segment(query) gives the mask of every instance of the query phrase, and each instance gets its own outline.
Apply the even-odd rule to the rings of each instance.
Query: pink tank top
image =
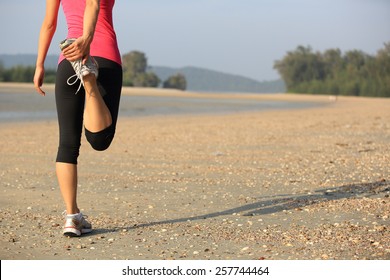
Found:
[[[113,61],[121,65],[121,58],[113,25],[112,10],[116,0],[100,0],[100,9],[93,40],[90,47],[90,55],[95,56],[102,57]],[[61,0],[62,6],[68,27],[68,33],[67,38],[77,38],[83,35],[83,19],[85,7],[85,0]],[[61,53],[59,61],[65,59]]]

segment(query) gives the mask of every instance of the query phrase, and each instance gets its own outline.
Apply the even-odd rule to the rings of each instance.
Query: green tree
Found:
[[[2,76],[1,80],[5,82],[31,82],[33,79],[35,68],[31,66],[20,66],[20,65],[8,69],[4,69],[0,72],[2,72]]]
[[[379,50],[376,56],[376,60],[375,62],[377,71],[375,77],[379,88],[377,92],[379,97],[380,96],[390,96],[390,42],[384,44],[384,48]]]
[[[187,86],[187,82],[185,76],[179,73],[177,74],[172,76],[167,79],[163,84],[163,88],[169,88],[182,90],[186,90]]]
[[[146,72],[148,66],[147,63],[147,58],[145,54],[141,52],[137,51],[132,51],[122,56],[123,72],[123,85],[127,86],[144,87],[158,87],[160,83],[160,79],[153,73],[149,72]]]
[[[137,51],[133,51],[131,52],[126,54],[122,56],[123,74],[123,84],[129,86],[133,86],[135,77],[138,75],[146,72],[147,64],[147,59],[144,53]]]
[[[293,92],[323,94],[325,93],[349,95],[382,96],[390,96],[390,43],[385,43],[384,48],[378,51],[377,56],[372,56],[358,50],[348,51],[343,55],[339,49],[331,49],[321,53],[314,53],[310,47],[306,47],[298,46],[296,50],[288,52],[282,59],[275,62],[274,67],[280,74],[286,85],[288,92]]]
[[[140,73],[135,76],[133,80],[133,86],[138,87],[158,87],[161,81],[160,80],[156,74],[151,72],[146,72],[148,73]]]
[[[4,68],[3,63],[0,59],[0,82],[4,81],[4,76],[3,78],[4,72]]]
[[[47,69],[45,72],[44,83],[55,83],[56,79],[56,70],[52,69]]]
[[[336,77],[338,72],[342,71],[344,63],[340,49],[328,49],[330,50],[326,50],[322,56],[324,67],[325,74],[327,78],[332,78]]]
[[[288,52],[286,56],[281,60],[275,62],[274,67],[281,75],[286,85],[288,90],[295,89],[297,85],[313,80],[323,79],[325,75],[325,69],[324,64],[319,53],[313,53],[311,48],[309,47],[298,46],[296,50],[292,52]]]

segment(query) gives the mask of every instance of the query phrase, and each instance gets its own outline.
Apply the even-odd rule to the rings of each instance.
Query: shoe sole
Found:
[[[75,234],[77,233],[69,232],[64,232],[63,236],[64,235],[66,237],[79,237],[82,235]]]
[[[63,235],[67,237],[77,237],[81,236],[81,232],[78,230],[74,228],[66,228],[68,229],[64,229]]]
[[[93,231],[91,230],[93,229],[82,229],[81,232],[79,230],[70,228],[65,230],[64,229],[63,235],[67,237],[79,237],[83,234],[87,234]]]
[[[61,41],[59,45],[60,45],[60,49],[61,51],[72,44],[72,43],[76,41],[76,39],[72,38],[68,39],[64,39],[63,41]]]

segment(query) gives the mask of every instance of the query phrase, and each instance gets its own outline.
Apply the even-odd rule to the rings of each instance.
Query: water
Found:
[[[292,109],[312,107],[318,105],[314,103],[304,102],[268,101],[262,100],[239,98],[232,99],[227,97],[209,98],[205,93],[204,96],[194,97],[152,96],[133,95],[129,96],[123,95],[121,99],[120,112],[120,117],[131,117],[175,115],[190,114],[219,114],[241,112],[260,111],[276,109]],[[54,95],[52,92],[48,92],[44,98],[30,89],[25,89],[23,93],[16,93],[4,88],[0,88],[0,122],[27,121],[48,120],[52,120],[56,119],[56,111]]]

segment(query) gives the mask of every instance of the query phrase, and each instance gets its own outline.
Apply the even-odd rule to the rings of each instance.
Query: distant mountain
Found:
[[[153,72],[163,81],[167,79],[170,76],[180,73],[186,77],[188,90],[196,91],[217,92],[242,92],[265,93],[278,93],[285,92],[285,86],[283,80],[268,81],[260,82],[246,77],[224,73],[212,70],[194,67],[173,68],[157,66],[151,66],[149,71]]]
[[[4,54],[0,54],[0,61],[6,69],[7,68],[13,67],[18,65],[27,66],[35,66],[36,60],[36,55],[32,54],[20,54],[12,55]],[[58,55],[48,55],[45,62],[45,68],[48,69],[56,69],[57,67],[58,59]]]
[[[163,81],[174,74],[181,73],[186,77],[187,83],[187,89],[191,91],[216,92],[241,92],[264,93],[280,93],[285,92],[285,86],[283,80],[266,81],[260,82],[256,80],[245,77],[202,68],[192,67],[175,68],[158,66],[151,66],[148,71],[153,72]],[[36,61],[36,55],[32,54],[22,54],[12,55],[0,54],[0,62],[6,69],[17,65],[30,66],[34,66]],[[56,69],[58,60],[58,55],[48,55],[45,64],[46,69]]]

